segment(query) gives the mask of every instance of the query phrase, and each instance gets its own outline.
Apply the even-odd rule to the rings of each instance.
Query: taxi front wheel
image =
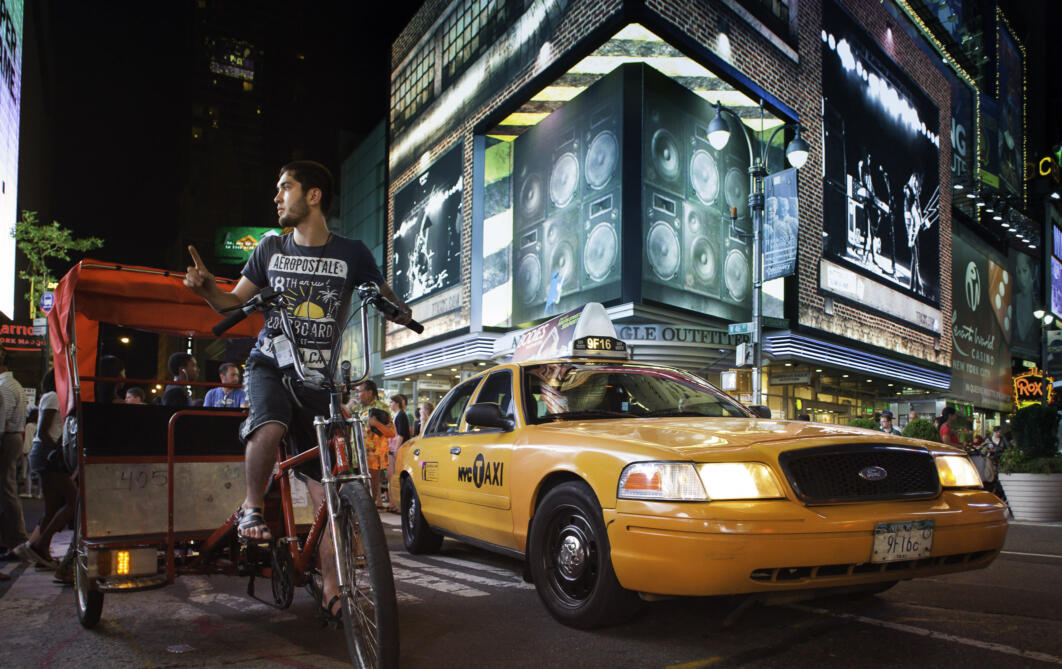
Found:
[[[407,477],[402,479],[401,488],[401,511],[403,543],[407,551],[412,554],[434,553],[439,549],[443,541],[443,536],[431,530],[422,514],[419,497],[411,480]]]
[[[542,501],[535,513],[531,528],[529,552],[529,565],[538,594],[550,613],[563,624],[582,629],[589,629],[623,622],[633,616],[641,608],[637,593],[621,588],[611,564],[609,543],[600,506],[591,488],[583,482],[567,482],[551,490]]]

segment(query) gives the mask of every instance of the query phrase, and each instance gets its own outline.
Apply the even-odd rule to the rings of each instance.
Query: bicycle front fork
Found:
[[[344,593],[353,579],[346,571],[340,548],[339,527],[339,490],[342,484],[353,480],[369,488],[369,476],[363,471],[362,463],[368,463],[361,418],[356,414],[350,418],[343,417],[339,393],[331,396],[330,418],[315,416],[314,421],[322,474],[321,482],[324,492],[326,507],[329,516],[339,592]],[[346,460],[348,470],[335,475],[332,459],[334,448],[338,457]]]

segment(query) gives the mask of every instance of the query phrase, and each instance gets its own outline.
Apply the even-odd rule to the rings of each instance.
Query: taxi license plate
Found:
[[[880,563],[923,558],[929,556],[931,552],[934,527],[934,520],[921,520],[904,522],[879,524],[875,527],[871,563]]]

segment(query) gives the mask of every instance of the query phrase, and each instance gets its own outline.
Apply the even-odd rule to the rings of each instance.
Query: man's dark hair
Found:
[[[145,401],[146,397],[144,390],[142,388],[135,386],[127,387],[126,394],[131,393],[142,401]]]
[[[235,368],[238,366],[233,363],[229,362],[225,362],[220,365],[218,370],[219,376],[225,375],[230,368]]]
[[[956,413],[956,409],[953,407],[945,407],[941,413],[941,417],[946,421],[953,415]]]
[[[42,395],[49,392],[56,392],[55,372],[54,369],[49,369],[42,379],[41,384],[41,393]]]
[[[299,160],[288,163],[281,168],[280,176],[287,172],[302,186],[304,194],[313,188],[321,189],[321,211],[326,217],[330,211],[334,190],[334,179],[330,171],[323,165],[314,161]]]
[[[374,396],[378,398],[379,394],[378,386],[374,381],[370,379],[365,379],[360,385],[367,388],[373,392]]]
[[[407,401],[405,396],[401,394],[396,394],[391,397],[391,401],[396,402],[404,409],[407,405]]]
[[[167,366],[171,374],[176,377],[179,373],[180,369],[186,366],[189,360],[193,357],[191,354],[184,352],[178,352],[171,355],[168,360]]]

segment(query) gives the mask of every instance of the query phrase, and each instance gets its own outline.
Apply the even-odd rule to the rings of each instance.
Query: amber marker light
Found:
[[[116,552],[116,560],[115,573],[118,575],[130,575],[130,551],[122,550]]]

